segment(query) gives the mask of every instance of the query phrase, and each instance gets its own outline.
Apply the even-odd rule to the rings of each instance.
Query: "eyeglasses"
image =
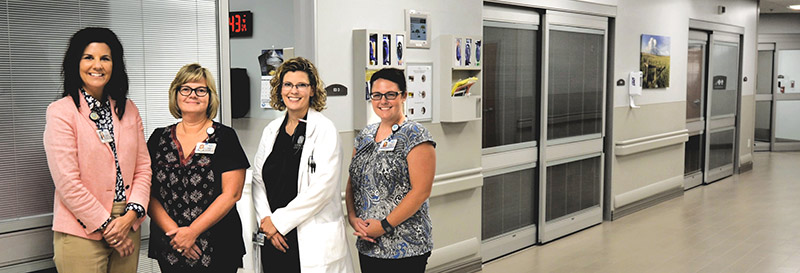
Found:
[[[382,93],[374,92],[370,93],[370,98],[374,101],[378,101],[382,99],[382,97],[384,97],[388,100],[394,100],[402,93],[394,91],[388,91],[390,92]]]
[[[291,84],[293,83],[288,82],[284,82],[282,85],[282,89],[290,90],[295,87],[299,90],[307,90],[310,86],[309,84],[305,83]]]
[[[178,88],[178,91],[181,95],[186,96],[190,96],[193,91],[195,93],[197,97],[202,97],[206,96],[209,92],[208,86],[207,88],[203,86],[195,88],[191,88],[187,86],[182,86]]]

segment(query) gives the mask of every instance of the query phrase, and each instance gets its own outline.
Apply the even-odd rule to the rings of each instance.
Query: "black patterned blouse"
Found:
[[[188,158],[183,156],[183,151],[175,133],[176,124],[155,130],[148,141],[148,148],[150,153],[153,174],[150,197],[158,200],[171,218],[181,227],[188,226],[209,207],[214,200],[222,193],[222,181],[221,176],[224,172],[249,168],[249,163],[234,130],[215,121],[212,126],[215,131],[207,139],[208,143],[216,143],[214,154],[197,154],[192,151]],[[197,260],[188,259],[170,247],[170,239],[153,220],[150,224],[151,234],[149,241],[149,257],[174,266],[193,268],[220,265],[230,266],[235,265],[242,266],[242,257],[245,252],[240,218],[235,205],[224,218],[196,238],[196,245],[201,249],[201,257]]]
[[[86,93],[84,89],[80,89],[91,111],[90,118],[94,122],[99,130],[107,130],[112,138],[109,144],[114,156],[116,169],[115,194],[114,202],[126,202],[125,190],[122,175],[120,169],[115,142],[113,139],[114,133],[112,113],[109,100],[107,99],[102,103],[90,95]],[[133,202],[126,205],[125,211],[133,210],[137,213],[137,217],[143,217],[145,214],[144,206]],[[113,218],[110,218],[97,229],[102,230],[110,223]]]

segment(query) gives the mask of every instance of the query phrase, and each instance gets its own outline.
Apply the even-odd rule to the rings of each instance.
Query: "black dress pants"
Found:
[[[406,273],[421,272],[419,273],[425,272],[426,264],[432,252],[428,252],[423,255],[397,259],[385,259],[370,257],[359,253],[360,268],[362,273],[385,272],[402,272]]]

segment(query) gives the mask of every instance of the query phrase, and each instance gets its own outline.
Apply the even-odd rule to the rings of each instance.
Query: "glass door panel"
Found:
[[[800,150],[800,124],[797,117],[800,116],[800,49],[797,49],[797,45],[793,45],[790,48],[784,47],[779,48],[776,59],[777,65],[777,86],[774,96],[774,127],[773,150],[778,151],[793,151]]]
[[[706,166],[704,182],[709,183],[733,174],[733,168],[734,162],[736,121],[739,92],[739,58],[740,54],[739,35],[735,35],[719,33],[712,33],[711,45],[709,51],[709,57],[708,94],[708,118],[706,124]]]
[[[687,80],[686,117],[687,121],[701,120],[704,116],[703,102],[705,67],[705,42],[697,42],[691,41],[688,50]]]
[[[510,24],[503,24],[487,22],[484,28],[484,81],[483,148],[489,148],[518,143],[535,141],[537,115],[538,77],[539,71],[537,54],[538,30],[515,27]]]
[[[703,183],[704,151],[703,141],[705,128],[706,90],[706,74],[707,70],[708,42],[709,33],[696,30],[690,30],[690,38],[688,46],[687,76],[686,111],[686,127],[690,136],[685,145],[684,189],[688,189],[699,185]]]
[[[602,109],[604,85],[604,41],[605,37],[603,33],[586,33],[552,30],[550,34],[550,44],[555,46],[551,46],[549,54],[550,59],[548,80],[548,110],[547,139],[550,140],[584,136],[601,133],[602,125]]]
[[[601,165],[600,156],[551,166],[547,168],[547,178],[546,185],[548,189],[546,202],[547,206],[546,213],[546,221],[552,221],[575,213],[588,208],[596,207],[600,205],[600,183]]]
[[[703,146],[703,135],[694,135],[689,137],[688,141],[685,144],[686,147],[685,152],[685,167],[684,171],[685,175],[691,175],[702,171],[703,165],[703,152],[702,154]]]
[[[775,138],[776,142],[800,142],[800,120],[797,119],[800,117],[800,100],[780,100],[776,102],[776,121]]]
[[[771,47],[771,49],[758,51],[756,103],[755,108],[756,113],[754,139],[756,151],[768,151],[771,149],[772,135],[772,118],[774,78],[774,44],[765,44],[764,47]],[[763,46],[760,43],[759,47]]]
[[[769,143],[772,135],[771,128],[772,104],[772,100],[766,101],[757,101],[756,104],[755,136],[755,140],[762,142]]]
[[[482,196],[482,237],[484,241],[516,230],[531,225],[535,224],[536,204],[535,200],[536,196],[535,183],[535,169],[528,169],[520,171],[512,172],[484,178],[484,182]]]
[[[484,181],[482,196],[481,256],[485,262],[536,243],[536,221],[538,213],[538,169],[535,164],[538,157],[537,141],[539,129],[540,61],[539,49],[540,39],[538,16],[529,12],[494,6],[484,6],[485,15],[482,52],[483,58],[483,83],[484,89],[483,112],[482,157]],[[520,16],[529,20],[529,24],[523,24],[518,20],[513,22],[503,21],[510,17],[516,18]]]
[[[710,133],[709,145],[711,152],[709,158],[709,168],[713,169],[725,167],[731,163],[733,159],[734,143],[734,130],[724,130],[722,131]]]
[[[539,241],[546,242],[602,222],[603,164],[603,135],[606,92],[606,66],[607,18],[548,11],[545,39],[545,88],[542,92],[545,108],[541,110],[544,116],[542,137],[544,146],[540,180]]]

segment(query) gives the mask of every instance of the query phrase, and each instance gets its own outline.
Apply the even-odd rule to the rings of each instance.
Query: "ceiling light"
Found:
[[[796,10],[800,10],[800,5],[792,5],[788,6],[789,9]]]

